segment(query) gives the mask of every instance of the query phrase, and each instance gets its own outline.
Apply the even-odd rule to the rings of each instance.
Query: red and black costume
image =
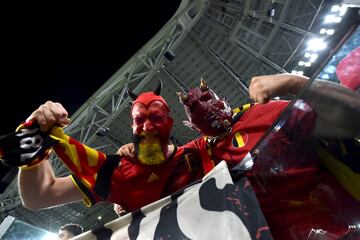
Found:
[[[199,167],[194,166],[195,161],[188,159],[193,157],[185,154],[185,150],[181,147],[174,150],[174,152],[166,162],[158,165],[149,166],[138,162],[131,161],[125,158],[120,159],[100,158],[96,166],[86,166],[82,165],[82,171],[73,173],[73,179],[80,190],[86,195],[85,202],[93,204],[97,202],[105,200],[119,204],[128,211],[136,210],[144,206],[160,199],[178,190],[201,177],[202,173]],[[57,150],[57,153],[72,171],[76,167],[65,160]],[[88,181],[89,174],[94,174],[93,181]]]
[[[355,222],[360,210],[358,202],[352,198],[329,172],[321,166],[318,157],[301,141],[296,141],[308,135],[314,127],[316,114],[308,105],[300,101],[293,106],[289,117],[283,127],[275,130],[269,135],[270,139],[256,158],[253,168],[246,173],[253,186],[262,209],[275,239],[306,239],[310,236],[317,238],[319,234],[328,239],[345,236],[348,231],[348,225]],[[192,148],[200,152],[204,168],[206,172],[222,160],[226,161],[230,168],[240,163],[247,155],[288,105],[288,101],[276,101],[263,104],[247,105],[248,109],[233,119],[230,124],[226,123],[228,119],[227,101],[219,98],[208,88],[199,86],[199,88],[191,89],[187,95],[179,94],[181,101],[184,105],[189,119],[188,125],[203,132],[218,132],[216,136],[201,137],[185,145],[186,148]],[[208,121],[203,121],[201,115],[206,117]],[[211,107],[217,102],[217,107]]]
[[[73,177],[75,183],[82,192],[86,195],[87,201],[93,203],[104,200],[119,204],[128,211],[136,210],[146,205],[162,198],[176,191],[198,179],[204,174],[198,160],[194,160],[195,156],[188,151],[183,147],[175,147],[171,155],[163,162],[159,164],[145,164],[139,160],[135,161],[124,158],[120,158],[99,157],[96,162],[88,163],[90,161],[80,161],[80,168],[72,163],[71,159],[67,160],[66,156],[62,156],[60,150],[55,148],[57,153],[74,174]],[[142,134],[142,127],[146,121],[153,121],[155,130],[166,145],[162,149],[167,149],[169,134],[171,130],[172,120],[168,115],[169,109],[164,99],[155,92],[147,92],[137,96],[133,96],[135,100],[132,105],[139,104],[147,109],[154,101],[161,102],[165,108],[160,108],[153,112],[143,115],[135,116],[140,119],[134,119],[133,124],[133,130],[134,134]],[[157,122],[164,118],[165,115],[166,120],[157,128]],[[161,114],[160,117],[154,114]],[[92,175],[90,178],[86,175]]]
[[[172,153],[168,149],[168,139],[172,124],[172,120],[168,114],[169,109],[164,99],[156,92],[146,92],[135,98],[134,105],[139,104],[147,109],[153,102],[157,102],[152,109],[156,109],[140,117],[146,119],[147,123],[141,121],[133,123],[134,134],[147,134],[141,132],[141,125],[153,123],[154,127],[151,134],[155,132],[165,145],[164,149],[169,152],[164,161],[158,164],[148,164],[123,158],[118,155],[108,155],[85,145],[64,133],[63,129],[54,125],[49,133],[42,133],[36,123],[30,121],[20,125],[16,132],[0,138],[0,159],[5,163],[11,166],[32,167],[39,163],[48,156],[49,148],[52,147],[58,156],[65,164],[72,173],[73,182],[81,191],[84,195],[84,203],[89,206],[100,201],[108,201],[119,204],[128,211],[133,211],[162,198],[182,188],[203,176],[201,165],[196,156],[182,147],[173,146]]]

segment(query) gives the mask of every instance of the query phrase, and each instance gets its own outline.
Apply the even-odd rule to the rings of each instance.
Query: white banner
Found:
[[[223,240],[227,239],[231,240],[238,239],[244,240],[251,239],[272,239],[269,228],[266,222],[258,204],[254,193],[250,184],[246,177],[240,177],[238,181],[234,182],[224,161],[222,161],[198,183],[188,187],[171,195],[144,207],[140,210],[125,215],[104,225],[103,227],[86,232],[72,239],[76,240],[90,240],[107,239],[111,240],[128,239],[134,240],[143,239],[192,239]]]

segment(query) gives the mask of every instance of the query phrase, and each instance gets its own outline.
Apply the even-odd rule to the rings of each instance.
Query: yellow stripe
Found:
[[[232,110],[233,114],[235,114],[239,112],[240,112],[240,108],[239,107]]]
[[[206,147],[208,155],[211,156],[212,154],[211,146],[209,145],[208,138],[207,136],[204,136],[204,139],[206,143]]]
[[[326,150],[322,147],[318,145],[317,144],[317,149],[319,156],[321,160],[321,163],[327,167],[331,173],[333,173],[337,179],[344,187],[347,191],[359,201],[360,201],[360,174],[354,172],[351,168],[344,164],[334,157]]]
[[[245,145],[242,135],[238,132],[236,132],[234,136],[238,144],[238,147],[243,147]]]
[[[51,137],[55,139],[59,140],[59,144],[65,148],[65,154],[71,159],[73,163],[79,171],[80,173],[81,171],[81,167],[79,159],[76,148],[75,146],[69,143],[69,141],[70,137],[65,134],[64,133],[62,128],[58,127],[53,127],[51,130]]]
[[[232,110],[233,114],[239,113],[240,112],[244,112],[250,108],[253,104],[251,103],[246,104],[242,105],[244,106],[238,107]]]
[[[207,152],[211,157],[212,153],[211,147],[209,147],[207,148]]]
[[[89,167],[93,167],[97,165],[98,163],[99,155],[98,151],[95,150],[95,149],[87,147],[88,146],[85,146],[86,154],[87,154],[87,158],[89,166]]]
[[[84,204],[88,207],[91,207],[92,205],[92,204],[89,198],[88,197],[81,189],[78,185],[76,181],[75,180],[71,174],[70,177],[72,181],[76,187],[81,193],[83,196],[83,200],[82,200]]]
[[[20,166],[18,167],[22,170],[28,170],[36,167],[43,163],[45,159],[43,159],[40,161],[36,162],[37,160],[37,159],[35,160],[29,164],[27,165]]]

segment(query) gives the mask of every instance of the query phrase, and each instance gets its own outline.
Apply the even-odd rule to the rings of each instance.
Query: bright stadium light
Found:
[[[320,34],[333,35],[335,31],[336,30],[332,29],[321,28],[320,30]]]
[[[302,75],[305,73],[302,71],[292,70],[292,72],[290,73],[298,75]]]
[[[313,62],[318,58],[318,54],[314,53],[315,54],[311,54],[310,58],[309,56],[309,61],[312,62]]]
[[[329,35],[333,35],[335,31],[334,29],[327,29],[326,34]]]
[[[348,8],[348,6],[344,5],[343,4],[340,8],[339,12],[339,16],[344,16]]]
[[[324,41],[323,43],[323,39],[317,38],[314,38],[310,39],[307,43],[307,49],[310,50],[318,51],[319,50],[324,50],[326,47],[327,45]]]
[[[330,14],[326,16],[325,17],[324,23],[328,24],[329,23],[338,23],[340,22],[342,18],[338,16],[332,15],[334,14]]]
[[[333,5],[331,9],[331,12],[336,12],[340,10],[340,6],[338,5]]]

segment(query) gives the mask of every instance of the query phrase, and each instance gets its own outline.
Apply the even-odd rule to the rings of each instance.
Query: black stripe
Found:
[[[102,225],[103,226],[94,227],[96,228],[91,231],[94,234],[98,240],[110,240],[113,233],[112,229],[106,228],[106,227]]]
[[[141,210],[141,209],[131,212],[132,218],[130,225],[128,227],[128,231],[129,239],[131,240],[135,240],[138,238],[140,230],[140,225],[141,221],[145,218],[145,216]]]
[[[72,174],[72,176],[78,187],[83,193],[87,196],[91,203],[91,205],[93,205],[97,202],[96,201],[93,195],[90,191],[81,181],[78,177]]]
[[[190,240],[190,238],[185,235],[180,228],[178,221],[177,210],[178,206],[177,197],[174,199],[168,204],[162,207],[160,214],[159,221],[156,227],[154,235],[154,239],[173,239]]]
[[[113,173],[117,166],[119,165],[120,157],[119,155],[106,155],[106,160],[99,170],[94,189],[95,193],[96,193],[100,196],[105,199],[107,199],[110,193],[111,187],[111,181]]]

